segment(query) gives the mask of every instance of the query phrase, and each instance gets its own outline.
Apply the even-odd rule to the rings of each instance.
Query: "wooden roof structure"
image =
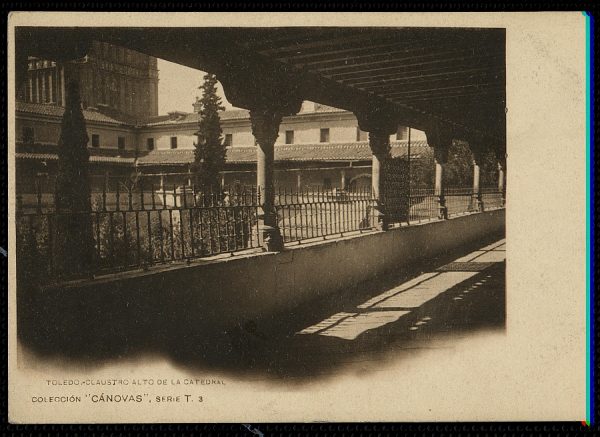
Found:
[[[444,129],[457,139],[470,141],[474,138],[492,148],[504,148],[506,136],[506,98],[505,29],[488,28],[407,28],[353,27],[218,28],[141,28],[60,28],[20,27],[16,29],[17,62],[23,64],[29,55],[60,61],[79,58],[85,55],[92,40],[104,41],[193,68],[214,73],[223,84],[227,98],[236,106],[247,108],[254,102],[238,97],[240,89],[252,91],[256,99],[286,99],[288,95],[351,111],[358,115],[362,112],[371,111],[420,130]]]

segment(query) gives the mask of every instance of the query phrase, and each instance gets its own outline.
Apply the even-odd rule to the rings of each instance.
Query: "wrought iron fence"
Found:
[[[48,278],[67,277],[57,257],[57,228],[66,221],[89,222],[89,238],[93,253],[93,265],[87,274],[99,274],[242,251],[261,247],[261,233],[259,227],[261,196],[254,186],[234,186],[217,193],[207,192],[192,186],[150,187],[146,190],[141,186],[123,191],[118,184],[112,192],[105,188],[91,194],[91,209],[87,211],[56,211],[55,198],[38,184],[35,193],[17,196],[16,223],[19,264],[27,264],[29,270]],[[353,190],[325,189],[320,187],[301,191],[281,189],[276,192],[274,205],[281,234],[285,243],[370,230],[376,227],[374,211],[378,201],[372,198],[371,190]],[[448,216],[504,206],[504,194],[492,188],[482,188],[480,196],[474,196],[471,188],[447,188],[444,193]],[[403,194],[401,212],[393,219],[400,224],[411,224],[440,218],[439,198],[432,189],[413,188],[409,193]],[[74,241],[69,244],[84,244],[84,242]]]
[[[439,212],[439,197],[435,194],[433,189],[425,188],[421,188],[415,189],[411,189],[409,199],[410,199],[409,206],[410,204],[408,219],[408,223],[418,223],[438,218]]]
[[[446,205],[447,213],[449,217],[472,212],[477,212],[479,209],[476,195],[474,195],[472,188],[454,187],[449,187],[444,189],[445,205]]]
[[[280,230],[285,243],[332,235],[342,234],[354,231],[363,231],[373,229],[373,209],[375,202],[371,195],[371,191],[358,189],[352,190],[328,189],[317,187],[309,191],[297,191],[279,190],[275,197],[275,207],[277,212]]]
[[[24,206],[20,195],[17,199],[17,239],[19,253],[49,277],[69,274],[57,268],[55,254],[57,243],[54,233],[59,223],[66,220],[88,220],[91,225],[91,238],[94,254],[93,273],[109,272],[197,258],[260,247],[260,236],[258,230],[258,211],[260,196],[255,188],[239,187],[219,193],[202,192],[193,187],[175,186],[171,189],[150,187],[148,191],[109,192],[105,190],[91,198],[91,211],[61,211],[43,202],[43,196],[38,192],[36,206]]]
[[[504,194],[496,188],[480,188],[480,196],[473,192],[472,188],[454,187],[449,187],[444,189],[444,199],[448,217],[491,209],[505,207]],[[410,194],[410,206],[408,218],[408,223],[417,223],[440,218],[440,200],[432,188],[412,188]]]
[[[505,206],[505,196],[503,192],[498,190],[496,187],[484,187],[480,189],[481,193],[481,197],[483,204],[484,210],[492,209],[501,208]]]

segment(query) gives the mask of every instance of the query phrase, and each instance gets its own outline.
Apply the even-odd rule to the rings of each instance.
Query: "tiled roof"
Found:
[[[150,117],[136,123],[131,117],[123,114],[119,116],[113,116],[94,110],[88,108],[83,110],[83,114],[86,121],[98,122],[122,125],[131,125],[135,124],[148,127],[190,124],[194,124],[198,123],[200,115],[194,112],[189,113],[181,112],[174,112],[170,114]],[[52,104],[48,104],[30,103],[19,101],[15,103],[17,112],[51,116],[59,118],[64,114],[64,107]],[[221,121],[236,120],[245,120],[249,119],[249,111],[242,109],[221,111],[219,114]],[[347,111],[339,109],[326,107],[316,111],[304,112],[299,113],[297,116],[333,113],[342,113]]]
[[[140,124],[143,126],[156,126],[175,125],[191,123],[196,123],[199,121],[200,115],[196,113],[173,112],[172,114],[155,116],[147,119]],[[220,111],[219,116],[221,121],[236,120],[246,120],[250,118],[249,111],[242,109],[237,109],[231,110]],[[325,107],[315,111],[300,112],[297,116],[336,113],[344,113],[348,111],[336,108]]]
[[[138,165],[173,165],[188,164],[194,161],[194,149],[181,149],[179,150],[157,150],[149,152],[145,155],[140,156],[138,159]]]
[[[373,155],[367,141],[362,142],[275,145],[275,162],[324,162],[347,161],[369,161]],[[138,157],[137,165],[184,165],[194,162],[194,149],[179,149],[177,150],[154,150]],[[131,150],[88,148],[91,162],[106,162],[135,164],[135,151]],[[52,160],[57,159],[57,146],[40,144],[24,145],[18,144],[16,157],[23,159],[39,159]],[[250,164],[256,162],[256,146],[236,146],[227,149],[226,160],[228,164]],[[391,145],[391,157],[399,157],[408,155],[407,141],[393,141]],[[417,157],[425,153],[429,148],[426,141],[411,141],[411,157]]]
[[[133,165],[135,162],[135,150],[129,150],[93,148],[87,147],[90,154],[90,162],[96,162],[122,164],[129,164]],[[19,159],[58,160],[58,147],[54,144],[17,144],[15,156]]]
[[[367,142],[354,142],[352,143],[330,143],[279,145],[275,145],[275,161],[281,162],[292,161],[300,162],[321,161],[325,162],[340,161],[351,161],[370,160],[373,154]],[[194,156],[194,149],[185,150],[159,150],[150,152],[138,158],[138,165],[157,165],[161,164],[172,165],[187,164],[193,162]],[[227,148],[226,161],[231,164],[242,163],[252,163],[256,161],[256,146],[238,146]],[[392,157],[406,156],[408,152],[407,141],[396,141],[391,144],[391,153]],[[411,141],[411,156],[419,155],[425,152],[428,147],[426,141]]]
[[[135,158],[123,157],[97,156],[91,155],[89,161],[92,162],[108,163],[119,164],[129,164],[133,165],[135,162]],[[21,153],[17,152],[14,156],[18,159],[24,159],[47,160],[58,160],[58,155],[49,153]]]
[[[16,111],[18,112],[49,116],[53,116],[58,118],[62,117],[64,111],[64,107],[50,104],[44,104],[20,102],[16,102]],[[122,125],[126,123],[96,111],[84,109],[82,112],[86,121],[98,122],[116,124]]]
[[[156,126],[173,125],[191,123],[198,123],[200,117],[200,113],[184,113],[176,112],[172,114],[156,116],[148,119],[142,124],[145,126]],[[241,120],[249,118],[249,111],[239,109],[241,110],[234,110],[220,111],[219,116],[221,121],[230,120]]]

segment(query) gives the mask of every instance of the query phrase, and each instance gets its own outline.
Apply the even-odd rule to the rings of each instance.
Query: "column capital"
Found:
[[[369,132],[369,145],[372,151],[372,154],[378,156],[382,156],[384,157],[390,154],[390,149],[389,134],[373,131],[371,132]]]
[[[448,148],[452,145],[452,141],[454,137],[453,133],[449,130],[442,129],[438,126],[434,126],[426,130],[425,132],[427,140],[429,146],[435,148]]]
[[[383,108],[376,106],[370,106],[363,109],[357,110],[354,112],[358,122],[359,127],[362,131],[381,136],[389,136],[397,132],[398,126],[398,121],[396,116]]]
[[[471,151],[474,165],[480,166],[483,162],[483,158],[488,150],[485,150],[484,147],[476,143],[469,141],[469,147]]]
[[[445,146],[434,146],[433,148],[435,161],[440,164],[446,164],[448,160],[449,152],[449,146],[443,145]]]
[[[498,147],[494,149],[495,154],[498,165],[502,167],[502,169],[506,169],[506,163],[507,155],[505,150],[506,149]]]
[[[448,158],[448,152],[451,145],[452,145],[453,135],[451,131],[442,129],[438,126],[435,126],[425,131],[427,139],[428,145],[434,149],[434,156],[436,161],[441,164],[447,163]]]
[[[251,127],[252,133],[256,139],[259,146],[262,147],[274,144],[279,134],[279,129],[282,118],[282,114],[277,111],[265,109],[250,109],[250,115]]]

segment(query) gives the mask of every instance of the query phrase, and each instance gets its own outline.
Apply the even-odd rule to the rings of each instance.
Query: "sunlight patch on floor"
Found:
[[[374,297],[366,302],[357,306],[357,307],[362,309],[371,307],[380,302],[398,293],[406,290],[420,283],[425,281],[438,274],[437,272],[429,272],[421,275],[413,279],[403,283],[398,286],[391,289],[379,295]]]
[[[336,337],[348,340],[354,340],[361,334],[369,330],[377,328],[396,321],[401,317],[411,311],[373,311],[371,312],[366,312],[354,315],[343,320],[338,324],[320,333],[319,335]]]
[[[483,254],[474,261],[479,262],[501,262],[505,260],[506,256],[506,252],[502,250],[491,250],[493,251],[488,251]]]
[[[342,312],[337,313],[318,323],[302,330],[297,334],[315,334],[323,336],[335,337],[348,340],[353,340],[363,333],[394,322],[461,283],[470,279],[479,274],[488,267],[484,263],[497,263],[505,260],[505,240],[501,240],[459,258],[446,265],[448,269],[453,268],[457,271],[443,271],[443,266],[437,271],[424,273],[410,280],[393,287],[357,306],[356,311]],[[479,282],[473,284],[461,294],[452,298],[456,301],[464,300],[465,295],[483,285],[490,276],[488,275]],[[427,317],[410,328],[416,330],[429,321],[431,317]],[[473,269],[469,263],[478,265],[482,268]],[[460,270],[463,263],[464,270]]]
[[[444,272],[406,291],[391,297],[375,305],[376,308],[417,308],[458,284],[478,274],[478,272]]]
[[[345,318],[354,316],[359,313],[355,313],[342,312],[335,314],[328,318],[316,324],[306,328],[299,332],[299,334],[313,334],[330,327],[341,320]]]

